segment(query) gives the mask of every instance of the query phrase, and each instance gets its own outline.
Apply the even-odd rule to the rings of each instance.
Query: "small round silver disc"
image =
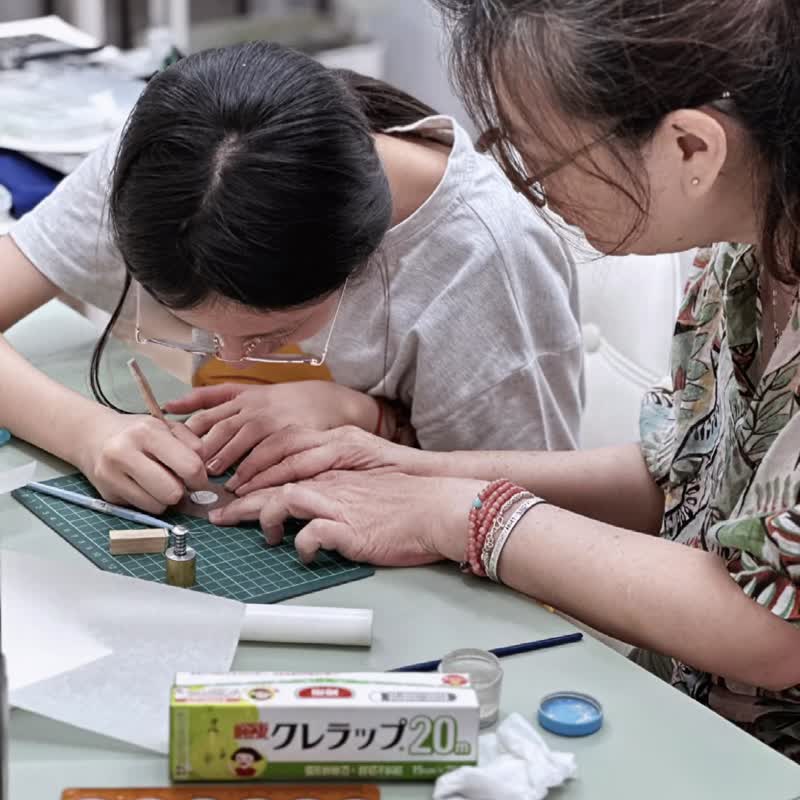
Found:
[[[189,497],[193,503],[200,505],[210,505],[218,501],[218,495],[212,491],[201,490],[190,493]]]

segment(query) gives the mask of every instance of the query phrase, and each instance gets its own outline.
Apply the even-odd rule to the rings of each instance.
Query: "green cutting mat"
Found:
[[[186,525],[190,531],[190,545],[197,551],[197,581],[196,590],[248,603],[271,603],[370,576],[374,569],[353,563],[333,552],[321,552],[311,566],[302,565],[293,546],[294,534],[289,534],[281,546],[267,547],[258,526],[227,528],[216,527],[207,521],[173,513],[163,516],[163,520]],[[111,572],[161,583],[165,582],[164,555],[156,554],[111,556],[108,551],[108,530],[142,528],[141,524],[129,522],[23,488],[12,493],[16,499],[100,568]],[[46,482],[50,485],[96,497],[97,493],[82,474],[77,473]]]

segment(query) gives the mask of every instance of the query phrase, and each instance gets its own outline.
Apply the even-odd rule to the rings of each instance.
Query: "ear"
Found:
[[[662,140],[660,143],[669,155],[669,159],[679,178],[681,186],[687,197],[696,198],[704,195],[712,189],[727,159],[728,153],[728,140],[725,128],[712,114],[700,109],[682,109],[669,114],[664,118],[657,134]]]

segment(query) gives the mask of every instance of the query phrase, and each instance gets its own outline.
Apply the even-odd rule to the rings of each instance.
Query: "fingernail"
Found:
[[[219,459],[212,459],[207,465],[207,469],[211,472],[217,472],[220,467],[220,463]]]
[[[209,512],[209,521],[214,524],[218,524],[224,521],[224,516],[222,510],[213,510]]]
[[[235,491],[239,487],[240,481],[238,477],[234,474],[225,484],[225,488],[231,491]]]
[[[267,542],[270,546],[278,544],[283,533],[283,529],[281,525],[277,525],[273,526],[264,527],[264,535]]]

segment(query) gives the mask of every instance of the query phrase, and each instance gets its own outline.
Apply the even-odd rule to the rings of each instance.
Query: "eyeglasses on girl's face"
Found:
[[[211,332],[210,343],[181,341],[175,339],[158,337],[145,332],[144,309],[148,302],[145,290],[137,283],[136,288],[136,306],[135,341],[139,344],[148,344],[185,352],[193,356],[214,357],[229,363],[249,362],[271,364],[290,364],[320,366],[324,364],[328,354],[333,333],[346,291],[347,280],[339,293],[339,297],[322,350],[317,354],[285,354],[272,352],[276,349],[273,338],[266,335],[242,338],[235,343],[226,337]],[[238,352],[234,358],[229,354],[233,351]]]

